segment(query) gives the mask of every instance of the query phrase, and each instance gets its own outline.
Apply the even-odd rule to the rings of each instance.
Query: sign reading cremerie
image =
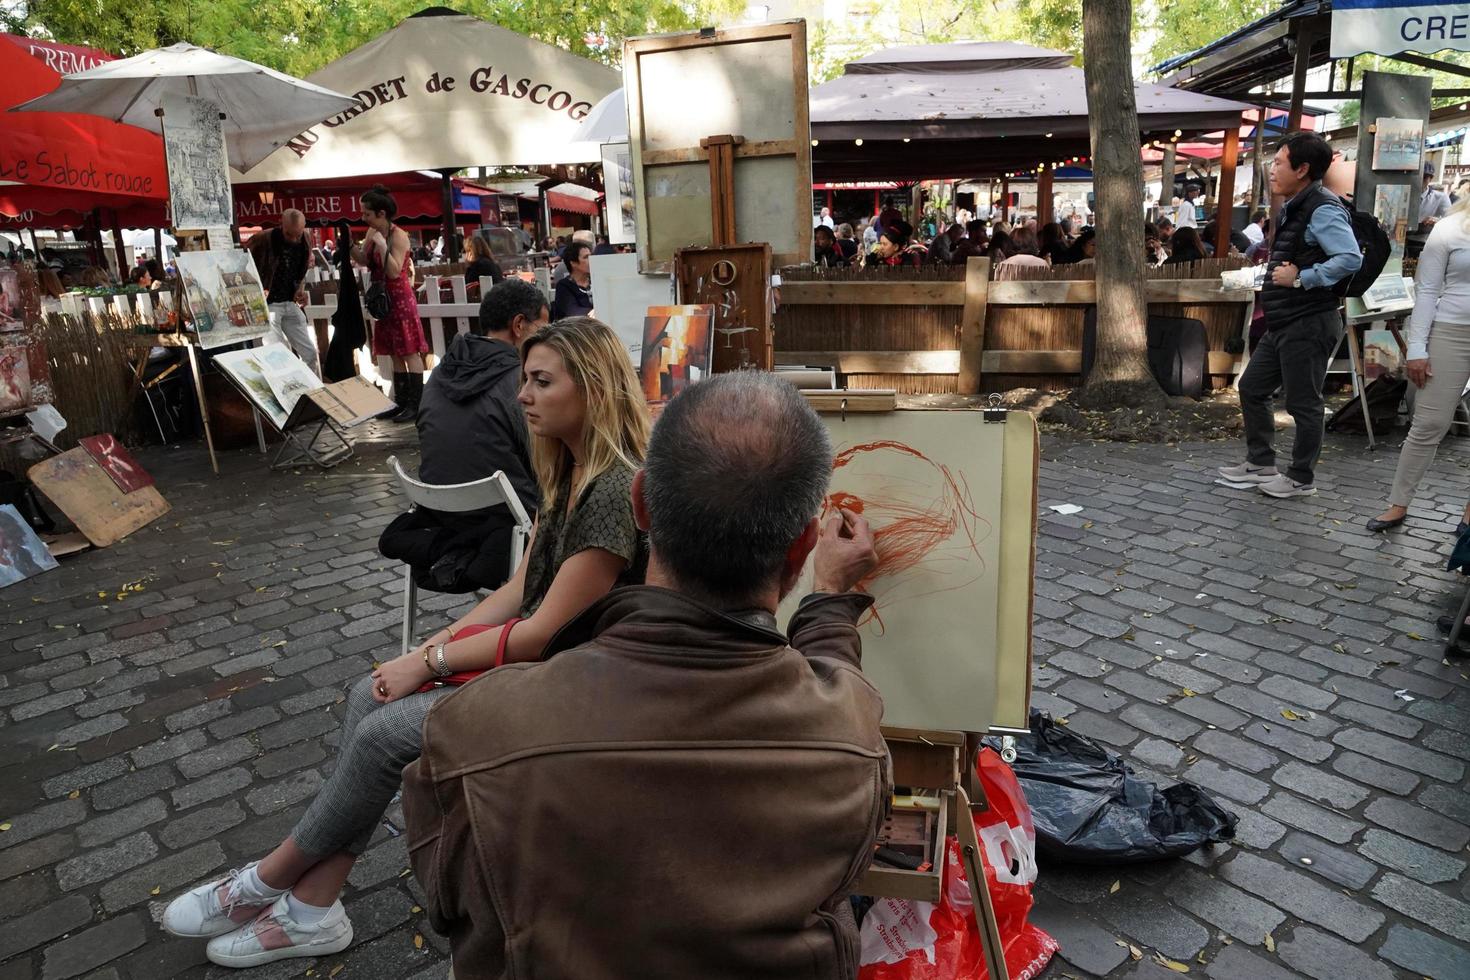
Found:
[[[1432,2],[1428,0],[1334,0],[1332,7],[1332,23],[1330,56],[1335,59],[1370,53],[1390,55],[1406,52],[1432,53],[1444,50],[1470,51],[1470,6],[1463,2]]]

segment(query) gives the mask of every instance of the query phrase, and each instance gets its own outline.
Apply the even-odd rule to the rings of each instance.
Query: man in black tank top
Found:
[[[1294,133],[1284,141],[1270,165],[1271,192],[1285,198],[1260,299],[1268,327],[1238,385],[1248,454],[1245,464],[1218,468],[1220,475],[1231,482],[1257,484],[1262,492],[1278,499],[1315,494],[1314,468],[1321,450],[1324,422],[1322,387],[1328,363],[1340,340],[1343,327],[1337,289],[1360,267],[1362,258],[1346,204],[1321,184],[1332,158],[1331,148],[1314,133]],[[1278,386],[1296,427],[1291,466],[1278,473],[1273,445],[1275,430],[1272,398]]]

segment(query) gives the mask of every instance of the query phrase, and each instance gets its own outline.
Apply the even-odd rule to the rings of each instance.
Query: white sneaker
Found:
[[[287,897],[283,894],[274,904],[262,912],[252,921],[232,932],[211,939],[206,948],[207,959],[225,967],[242,968],[258,966],[285,958],[326,956],[345,950],[352,943],[353,929],[340,901],[334,902],[326,916],[315,925],[304,925],[291,918]]]
[[[1287,498],[1312,495],[1317,492],[1315,486],[1309,483],[1299,483],[1284,474],[1278,474],[1271,480],[1261,483],[1258,488],[1260,492],[1276,498]]]
[[[1221,477],[1229,481],[1237,483],[1266,483],[1279,475],[1276,466],[1257,466],[1247,462],[1239,465],[1219,467],[1217,471]]]
[[[241,894],[241,875],[255,864],[231,871],[226,877],[197,887],[173,900],[165,909],[162,920],[162,929],[176,936],[188,938],[209,938],[233,931],[272,905],[281,893],[277,893],[257,899],[246,899]]]

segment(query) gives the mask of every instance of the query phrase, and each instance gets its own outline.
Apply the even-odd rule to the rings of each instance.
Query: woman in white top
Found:
[[[1407,339],[1407,378],[1421,390],[1416,396],[1413,423],[1401,450],[1387,510],[1367,523],[1368,530],[1380,531],[1402,525],[1416,488],[1454,418],[1454,412],[1470,378],[1470,198],[1464,198],[1434,226],[1419,259],[1415,300]],[[1466,506],[1457,534],[1470,522],[1470,505]]]

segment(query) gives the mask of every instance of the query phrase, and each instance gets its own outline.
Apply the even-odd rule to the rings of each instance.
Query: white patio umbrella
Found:
[[[125,231],[123,237],[126,245],[135,248],[155,248],[155,229],[131,229]],[[165,232],[161,232],[161,243],[166,248],[175,248],[177,243],[173,236]]]
[[[577,141],[597,144],[627,142],[628,136],[626,90],[620,86],[601,99],[589,112],[572,138]]]
[[[356,104],[356,99],[245,60],[223,55],[184,42],[65,76],[54,91],[15,107],[11,111],[71,112],[95,115],[159,133],[163,122],[157,112],[166,96],[188,95],[216,102],[225,114],[224,127],[229,161],[238,171],[248,170],[298,133]]]

